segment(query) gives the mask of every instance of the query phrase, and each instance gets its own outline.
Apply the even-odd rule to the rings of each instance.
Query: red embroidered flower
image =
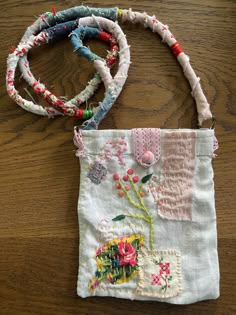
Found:
[[[152,278],[151,286],[152,285],[156,285],[157,283],[158,286],[162,286],[161,279],[161,274],[151,274]]]
[[[119,242],[118,244],[118,248],[119,252],[118,257],[120,264],[120,265],[124,266],[130,264],[131,266],[135,266],[137,264],[136,255],[136,251],[134,247],[130,244],[126,242]]]
[[[165,274],[170,274],[170,263],[166,262],[168,263],[162,263],[162,261],[159,265],[161,269],[160,270],[160,274],[167,273]]]
[[[98,248],[96,252],[96,256],[100,255],[104,250],[105,250],[103,246],[99,248]]]

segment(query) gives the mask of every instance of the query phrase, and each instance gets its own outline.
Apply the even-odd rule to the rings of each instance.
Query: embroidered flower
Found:
[[[130,168],[130,169],[127,170],[127,174],[132,175],[134,172],[134,170]]]
[[[159,274],[151,274],[152,278],[151,286],[152,285],[156,285],[157,283],[158,286],[162,286],[161,279],[161,275]]]
[[[104,250],[104,247],[100,247],[96,252],[96,256],[100,255]]]
[[[120,263],[120,265],[124,266],[129,265],[134,266],[137,264],[136,255],[136,251],[134,247],[130,244],[126,242],[122,242],[118,243],[118,248],[119,252],[118,256]]]
[[[136,257],[139,249],[144,243],[144,239],[142,235],[136,234],[132,234],[132,235],[114,239],[108,242],[101,247],[97,249],[95,258],[97,266],[97,270],[95,272],[95,276],[89,282],[88,287],[90,292],[94,293],[99,284],[104,281],[108,282],[112,284],[120,284],[128,281],[132,278],[138,274],[138,266]]]
[[[123,176],[116,173],[113,174],[113,179],[115,182],[115,187],[118,191],[117,193],[120,198],[126,198],[128,202],[132,207],[136,209],[137,212],[133,213],[128,212],[126,213],[121,213],[112,219],[114,221],[118,221],[123,220],[127,217],[132,218],[143,220],[149,224],[150,233],[149,234],[150,238],[149,239],[150,249],[153,249],[154,244],[153,237],[154,233],[153,232],[153,219],[150,211],[145,204],[144,197],[148,195],[147,189],[145,189],[145,184],[151,180],[153,174],[149,173],[140,178],[135,172],[133,168],[129,168]]]
[[[119,176],[116,172],[113,176],[114,181],[115,180],[119,180]]]
[[[112,141],[107,141],[103,147],[101,147],[99,157],[100,161],[110,162],[111,160],[115,160],[117,161],[119,165],[125,166],[126,164],[123,159],[123,153],[127,151],[128,148],[127,143],[124,136],[121,137]]]
[[[156,274],[151,274],[152,279],[151,284],[152,285],[156,285],[156,284],[161,287],[160,290],[165,293],[170,287],[170,283],[172,280],[172,276],[170,270],[170,262],[163,262],[163,258],[162,256],[158,259],[160,260],[154,260],[155,265],[158,265],[158,273]]]
[[[168,263],[164,263],[160,262],[159,265],[161,269],[160,270],[161,275],[162,273],[166,273],[167,275],[170,274],[170,263],[166,262]]]
[[[104,263],[101,259],[98,258],[97,261],[97,267],[98,271],[101,271],[103,269]]]
[[[139,180],[139,176],[135,175],[137,176],[133,176],[132,181],[133,179],[133,183],[137,183]]]
[[[137,258],[139,266],[139,278],[136,291],[137,296],[143,296],[161,298],[169,298],[174,297],[180,295],[182,291],[181,256],[180,252],[174,249],[167,249],[155,250],[151,251],[146,248],[142,248],[138,253],[138,257]]]
[[[99,282],[97,278],[95,276],[90,282],[90,291],[91,293],[95,292],[96,288],[99,286]]]

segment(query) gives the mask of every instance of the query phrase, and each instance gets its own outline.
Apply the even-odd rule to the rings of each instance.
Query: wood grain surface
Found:
[[[236,111],[235,102],[236,80],[235,76],[236,22],[236,0],[204,0],[116,1],[106,0],[93,2],[83,1],[86,5],[100,7],[117,6],[146,12],[157,16],[163,23],[167,24],[191,59],[192,65],[201,78],[203,87],[217,121],[216,131],[220,146],[217,157],[214,161],[219,254],[221,274],[221,295],[218,300],[201,302],[186,306],[176,306],[163,303],[120,300],[112,298],[95,298],[82,299],[76,296],[76,286],[78,262],[78,240],[77,207],[80,168],[78,159],[74,157],[73,126],[79,124],[75,119],[64,117],[49,119],[37,116],[24,111],[10,100],[6,92],[5,83],[6,60],[10,47],[16,45],[26,29],[40,13],[51,10],[53,4],[59,11],[80,4],[76,1],[54,1],[0,0],[1,15],[0,22],[1,31],[0,78],[0,253],[0,314],[4,315],[103,314],[121,315],[178,314],[204,315],[208,314],[227,315],[236,314],[236,234],[235,230],[236,216],[236,144]],[[166,45],[162,44],[160,38],[155,34],[138,26],[123,25],[123,29],[131,46],[132,61],[127,82],[121,95],[100,128],[129,128],[138,127],[185,128],[197,127],[195,104],[191,96],[189,86],[179,66]],[[93,67],[87,62],[73,53],[69,41],[63,41],[58,43],[38,48],[30,53],[30,63],[34,74],[59,96],[72,97],[82,89],[94,73]],[[90,41],[89,47],[102,56],[106,55],[106,45]],[[16,86],[25,98],[23,87],[27,85],[17,75]],[[102,86],[92,101],[99,102],[103,97],[104,90]]]

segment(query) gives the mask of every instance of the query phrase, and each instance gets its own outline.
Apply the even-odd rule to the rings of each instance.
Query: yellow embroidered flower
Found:
[[[103,266],[104,265],[102,260],[97,257],[96,259],[97,265],[97,270],[100,271],[102,270]]]
[[[97,278],[98,277],[94,277],[90,280],[89,285],[89,287],[88,285],[90,293],[94,293],[99,284],[99,282]]]

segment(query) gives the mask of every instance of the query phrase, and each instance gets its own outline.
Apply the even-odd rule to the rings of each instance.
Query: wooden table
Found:
[[[0,182],[0,315],[103,314],[121,315],[170,314],[217,314],[228,315],[235,314],[236,242],[235,224],[236,218],[236,177],[235,162],[236,158],[235,83],[235,40],[236,4],[233,0],[208,0],[118,1],[116,5],[157,15],[160,20],[168,25],[186,52],[191,58],[192,65],[202,80],[203,87],[217,120],[216,131],[220,146],[217,157],[214,161],[219,254],[221,271],[221,297],[215,301],[206,301],[186,306],[176,306],[158,303],[121,300],[110,298],[97,298],[81,299],[76,296],[76,286],[78,262],[78,246],[77,201],[79,189],[79,162],[74,155],[75,148],[72,141],[73,127],[79,121],[67,117],[51,119],[37,116],[23,110],[10,100],[5,89],[5,76],[6,60],[10,47],[17,44],[27,26],[31,24],[40,13],[51,10],[53,4],[58,11],[81,3],[73,1],[34,1],[0,0],[1,14],[1,72],[0,141],[1,145]],[[160,38],[151,32],[140,27],[129,25],[123,25],[131,49],[132,63],[126,85],[116,104],[102,124],[100,128],[129,128],[138,127],[185,128],[197,127],[195,104],[191,96],[189,86],[179,66],[167,47],[161,43]],[[83,88],[94,72],[93,66],[73,53],[69,41],[61,42],[36,49],[30,55],[30,61],[34,74],[58,95],[66,96],[70,98]],[[99,42],[89,42],[90,48],[105,57],[107,47]],[[104,0],[95,2],[83,1],[84,4],[94,6],[115,6],[113,1]],[[23,96],[27,97],[23,89],[26,85],[17,73],[17,87]],[[93,101],[97,102],[102,99],[104,90],[101,86]]]

